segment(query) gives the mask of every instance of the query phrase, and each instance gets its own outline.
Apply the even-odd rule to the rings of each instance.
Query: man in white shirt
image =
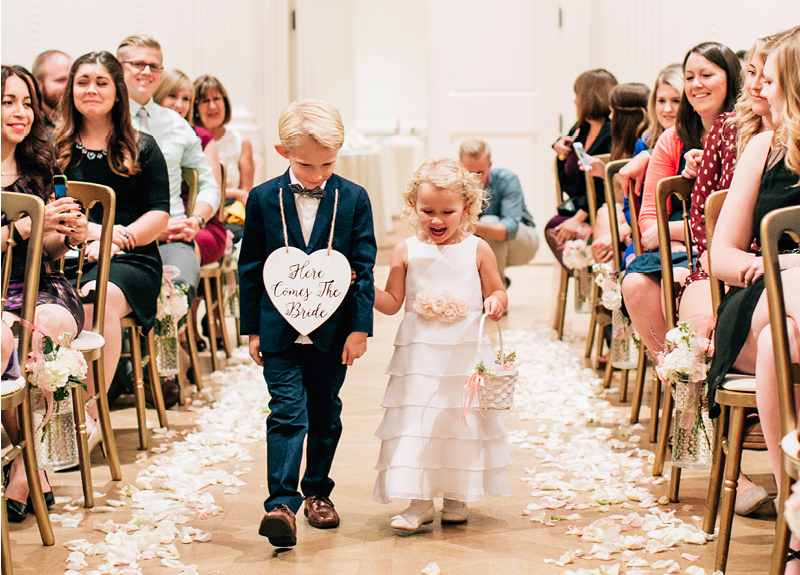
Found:
[[[173,281],[177,283],[188,284],[195,290],[199,284],[200,270],[199,256],[193,244],[194,236],[216,212],[220,201],[220,191],[205,157],[200,140],[187,121],[174,111],[155,104],[151,96],[157,87],[161,72],[163,59],[160,45],[154,38],[144,35],[134,35],[123,40],[117,50],[117,57],[123,65],[125,80],[129,93],[129,100],[133,124],[135,128],[152,135],[156,140],[167,162],[170,184],[170,219],[168,227],[159,237],[159,248],[164,266],[176,266],[181,272]],[[182,168],[197,169],[199,176],[199,188],[192,214],[187,216],[181,196]]]

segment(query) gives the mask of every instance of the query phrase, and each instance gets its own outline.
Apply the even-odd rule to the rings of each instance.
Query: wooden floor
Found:
[[[384,375],[400,316],[387,317],[376,314],[375,337],[370,340],[368,352],[350,371],[342,393],[344,430],[332,472],[337,485],[332,495],[343,521],[338,529],[323,531],[310,528],[300,515],[298,519],[298,544],[293,550],[277,553],[257,532],[265,496],[265,442],[246,445],[254,458],[241,478],[245,483],[237,494],[223,494],[223,485],[206,488],[223,510],[216,516],[193,520],[191,525],[213,534],[208,543],[177,544],[181,563],[196,565],[196,573],[213,575],[309,574],[419,574],[430,562],[437,562],[442,574],[553,574],[601,567],[600,561],[579,561],[563,567],[544,563],[544,559],[560,557],[567,550],[592,546],[566,533],[565,522],[549,528],[522,515],[527,504],[533,502],[529,487],[521,480],[532,460],[531,452],[509,445],[514,464],[510,469],[513,497],[472,504],[467,525],[443,527],[438,520],[415,534],[399,534],[389,527],[389,518],[407,505],[403,500],[384,506],[371,501],[379,442],[373,435],[383,414],[379,404],[388,378]],[[104,534],[92,528],[97,521],[126,522],[131,508],[123,507],[110,514],[95,514],[81,508],[86,517],[77,529],[54,524],[56,546],[43,548],[32,516],[10,528],[15,574],[64,574],[68,552],[62,545],[66,541],[84,538],[94,543],[103,540]],[[552,267],[529,266],[509,269],[511,305],[503,324],[506,329],[529,329],[547,322],[553,299]],[[773,542],[774,517],[767,514],[753,518],[736,517],[728,575],[767,573]],[[93,453],[95,491],[118,499],[117,489],[132,483],[145,464],[138,460],[134,410],[129,407],[112,413],[125,476],[121,482],[112,482],[99,448]],[[707,483],[707,472],[684,472],[680,505],[672,506],[686,523],[704,514]],[[716,542],[704,546],[682,545],[647,560],[678,559],[684,552],[701,556],[693,563],[680,559],[681,573],[691,564],[713,571]],[[776,492],[765,453],[747,452],[743,466],[746,473],[770,492]],[[589,316],[575,316],[570,309],[567,318],[567,338],[576,355],[581,355]],[[81,497],[78,472],[48,474],[57,496]],[[169,410],[171,428],[179,432],[192,429],[196,415],[184,409]],[[537,421],[520,421],[513,410],[505,416],[508,431],[523,429],[536,434]],[[154,559],[138,563],[142,573],[165,574],[180,573]],[[609,513],[582,510],[580,524],[584,526]],[[384,264],[375,271],[381,286],[388,271]],[[658,496],[667,494],[667,484],[650,487]],[[92,559],[82,574],[96,568],[100,560]],[[245,468],[231,463],[219,465],[222,469]],[[642,424],[648,425],[648,409],[643,409]],[[155,425],[155,412],[148,410],[150,421]],[[641,447],[649,449],[645,433]],[[607,566],[620,562],[617,555]],[[106,505],[102,496],[95,505]],[[613,394],[609,398],[616,406],[617,398]],[[663,573],[664,569],[644,573]]]

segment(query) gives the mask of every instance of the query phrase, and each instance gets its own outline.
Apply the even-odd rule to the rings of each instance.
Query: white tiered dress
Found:
[[[479,321],[483,311],[480,279],[476,261],[479,238],[470,236],[460,243],[440,246],[423,243],[415,238],[407,238],[408,264],[405,286],[406,297],[405,315],[396,337],[394,354],[387,370],[390,377],[382,405],[386,410],[376,435],[382,442],[377,467],[378,474],[373,496],[374,501],[388,503],[392,498],[430,499],[440,497],[466,502],[511,495],[507,467],[511,462],[507,447],[502,411],[479,411],[471,408],[466,418],[466,427],[462,421],[461,396],[464,383],[480,359],[488,364],[494,361],[488,338],[484,337],[479,355],[478,348]],[[423,318],[413,310],[416,296],[428,290],[441,293],[445,290],[469,302],[469,313],[465,319],[451,323]]]

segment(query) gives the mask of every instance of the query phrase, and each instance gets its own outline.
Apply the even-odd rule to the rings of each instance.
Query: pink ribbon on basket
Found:
[[[462,423],[467,426],[466,417],[479,389],[489,387],[486,383],[486,379],[482,373],[474,372],[467,380],[463,386],[462,395]],[[483,414],[480,415],[485,418]]]

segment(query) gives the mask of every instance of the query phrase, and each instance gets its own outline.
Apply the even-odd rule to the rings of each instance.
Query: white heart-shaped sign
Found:
[[[282,247],[272,252],[266,260],[263,271],[264,286],[277,311],[286,319],[288,323],[302,335],[308,335],[330,318],[346,296],[351,278],[351,269],[347,258],[342,254],[334,250],[319,250],[309,255],[295,247]]]

